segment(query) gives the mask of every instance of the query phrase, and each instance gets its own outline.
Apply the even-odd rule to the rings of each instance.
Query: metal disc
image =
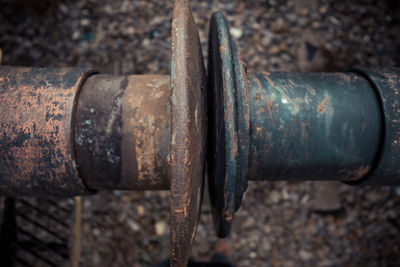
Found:
[[[227,21],[222,13],[214,13],[211,18],[209,38],[209,61],[208,74],[211,105],[209,111],[209,156],[208,169],[209,189],[215,227],[218,237],[225,237],[229,234],[234,214],[240,205],[243,194],[247,187],[247,173],[249,141],[249,112],[247,82],[244,67],[242,63],[235,43],[231,41]]]
[[[171,237],[170,238],[171,266],[186,266],[190,256],[191,247],[195,234],[200,213],[203,191],[205,167],[206,133],[207,122],[206,113],[206,77],[202,54],[201,46],[196,26],[187,0],[175,0],[172,27],[171,99],[172,120],[171,125],[170,172],[171,181],[170,196],[171,207],[170,216]]]

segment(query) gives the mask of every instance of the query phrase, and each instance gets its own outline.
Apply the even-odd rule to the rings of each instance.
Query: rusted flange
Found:
[[[209,50],[208,71],[210,100],[212,104],[209,109],[209,139],[208,174],[210,195],[216,232],[219,237],[226,237],[230,230],[234,213],[238,210],[243,194],[247,187],[247,182],[246,178],[248,165],[249,137],[249,102],[245,70],[240,58],[236,44],[231,39],[227,22],[222,13],[214,13],[211,18],[209,38]]]
[[[186,266],[188,261],[200,213],[203,191],[205,168],[206,134],[207,117],[206,112],[206,77],[200,42],[196,26],[187,0],[176,0],[174,4],[172,27],[172,52],[171,75],[171,136],[170,159],[170,200],[171,204],[170,211],[170,228],[171,234],[170,238],[171,266]]]

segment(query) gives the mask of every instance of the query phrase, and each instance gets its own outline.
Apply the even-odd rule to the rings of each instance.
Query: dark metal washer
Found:
[[[226,237],[230,230],[234,214],[239,208],[243,194],[247,187],[247,177],[249,142],[249,102],[246,77],[244,67],[242,63],[235,43],[231,39],[227,22],[222,13],[215,13],[211,18],[209,38],[209,59],[208,63],[209,93],[212,104],[209,109],[209,142],[208,173],[210,196],[216,232],[219,237]]]

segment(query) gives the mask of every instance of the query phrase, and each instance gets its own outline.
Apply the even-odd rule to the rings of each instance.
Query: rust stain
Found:
[[[368,165],[366,166],[361,166],[356,170],[350,173],[349,174],[344,180],[345,181],[353,181],[351,182],[357,181],[364,177],[371,171],[372,167]]]
[[[303,121],[300,125],[301,127],[301,135],[303,139],[305,136],[305,125]]]
[[[232,222],[233,218],[233,215],[231,210],[229,209],[228,208],[225,212],[225,220],[228,222]]]
[[[301,131],[301,138],[303,139],[307,139],[309,137],[309,133],[310,129],[309,130],[309,125],[305,124],[307,123],[303,121],[303,122],[300,123]]]
[[[274,118],[273,115],[274,104],[272,100],[268,99],[266,99],[266,104],[269,116],[273,124],[275,124]]]
[[[319,113],[323,113],[326,109],[326,107],[329,102],[329,97],[326,95],[323,101],[318,105],[317,110]]]

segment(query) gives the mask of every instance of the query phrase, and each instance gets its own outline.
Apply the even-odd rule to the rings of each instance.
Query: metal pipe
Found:
[[[239,209],[248,180],[336,180],[384,185],[400,185],[400,103],[399,99],[400,70],[357,71],[346,73],[262,73],[247,75],[236,45],[231,39],[227,22],[221,13],[214,14],[210,22],[208,84],[203,63],[202,50],[188,0],[175,0],[173,17],[171,77],[156,75],[135,75],[123,76],[101,75],[85,69],[53,69],[0,67],[0,76],[0,195],[56,195],[69,196],[86,194],[98,190],[148,190],[171,189],[171,261],[173,266],[185,266],[189,258],[201,207],[206,160],[208,168],[209,188],[213,216],[218,236],[225,237],[229,233],[235,212]]]
[[[74,159],[73,140],[71,134],[73,130],[73,120],[77,97],[82,84],[91,71],[86,69],[16,68],[10,67],[0,67],[0,123],[1,127],[0,142],[0,194],[8,196],[19,195],[80,195],[88,192],[79,176]]]
[[[110,190],[114,189],[141,190],[169,189],[168,162],[171,129],[170,128],[170,80],[168,76],[146,75],[115,76],[107,75],[98,75],[88,70],[76,69],[52,69],[0,67],[0,120],[2,132],[0,136],[0,195],[60,195],[67,196],[87,194],[95,190]]]
[[[77,107],[75,129],[75,140],[76,158],[80,174],[85,183],[90,189],[101,190],[123,189],[128,190],[146,190],[169,189],[168,166],[168,157],[170,142],[170,97],[171,91],[169,76],[145,75],[114,76],[110,75],[95,75],[88,78],[81,90]]]
[[[375,91],[379,100],[382,113],[382,117],[381,118],[383,127],[382,132],[382,138],[379,153],[374,167],[370,173],[362,180],[362,184],[379,185],[400,185],[400,103],[399,99],[400,95],[400,69],[392,68],[383,68],[381,69],[355,69],[354,72],[363,76],[370,84]]]
[[[356,181],[368,174],[371,170],[377,157],[380,146],[383,131],[382,116],[379,100],[374,90],[366,79],[356,73],[258,73],[248,75],[250,108],[250,127],[249,180],[290,180],[294,181],[309,180],[323,180]]]
[[[208,182],[213,216],[216,232],[219,237],[226,237],[230,231],[234,215],[239,208],[248,180],[289,180],[293,181],[316,180],[340,180],[348,183],[386,185],[400,185],[400,179],[400,104],[399,98],[400,78],[400,69],[362,70],[343,73],[267,73],[249,74],[246,78],[246,65],[241,61],[239,51],[231,37],[227,21],[222,13],[217,12],[212,15],[210,25],[208,62],[209,100],[212,104],[209,109],[209,129]],[[249,128],[246,122],[249,117]]]

